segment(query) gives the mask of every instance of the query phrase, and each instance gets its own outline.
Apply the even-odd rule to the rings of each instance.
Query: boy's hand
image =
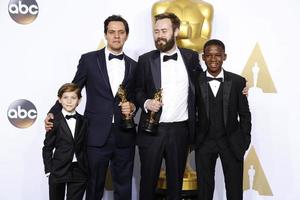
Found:
[[[54,115],[52,113],[48,113],[44,121],[45,130],[47,131],[47,132],[53,128],[53,122],[50,121],[54,119]]]

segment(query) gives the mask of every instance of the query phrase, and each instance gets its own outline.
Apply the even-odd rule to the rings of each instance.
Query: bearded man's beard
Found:
[[[155,44],[156,48],[162,52],[166,52],[173,48],[173,47],[175,43],[175,40],[174,33],[171,38],[171,39],[168,40],[164,38],[157,38],[157,41],[156,39]],[[164,44],[160,43],[160,41],[164,41],[166,43]]]

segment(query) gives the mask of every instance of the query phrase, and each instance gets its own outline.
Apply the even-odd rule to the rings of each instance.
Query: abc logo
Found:
[[[13,102],[9,107],[7,113],[8,119],[12,125],[13,125],[18,128],[27,128],[31,126],[36,120],[37,116],[37,112],[36,108],[33,103],[32,103],[29,101],[24,99],[20,99]]]
[[[36,18],[38,14],[39,10],[37,3],[35,0],[10,0],[8,7],[8,11],[12,19],[16,22],[20,24],[29,24],[33,22]]]

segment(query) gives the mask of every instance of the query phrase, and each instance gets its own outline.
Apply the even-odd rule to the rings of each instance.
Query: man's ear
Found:
[[[179,30],[180,31],[177,27],[174,31],[174,35],[176,39],[179,34]]]
[[[227,55],[228,54],[224,53],[224,57],[223,61],[225,61],[227,59]]]

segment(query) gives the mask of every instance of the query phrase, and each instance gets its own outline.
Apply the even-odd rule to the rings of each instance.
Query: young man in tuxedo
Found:
[[[187,49],[177,47],[176,42],[176,38],[179,32],[180,22],[179,18],[172,13],[164,13],[155,16],[154,33],[155,44],[157,49],[140,56],[138,60],[136,88],[136,99],[139,105],[142,109],[137,139],[137,144],[139,148],[141,167],[140,200],[151,200],[155,199],[155,192],[163,157],[165,159],[167,179],[167,187],[168,199],[181,199],[181,192],[183,176],[188,150],[189,138],[193,138],[195,117],[195,99],[193,80],[194,74],[196,70],[202,71],[199,61],[199,56],[197,52]],[[158,124],[157,132],[153,133],[148,133],[144,128],[150,112],[155,113]],[[156,91],[162,88],[162,103],[154,98]]]
[[[46,133],[46,137],[44,141],[43,154],[43,158],[46,176],[49,176],[49,192],[50,200],[65,200],[65,190],[67,187],[66,198],[68,200],[82,200],[86,188],[87,176],[86,136],[87,132],[87,120],[82,115],[78,114],[75,110],[79,103],[81,98],[81,89],[76,85],[72,83],[65,84],[59,89],[58,94],[59,101],[62,106],[62,111],[55,115],[53,122],[53,128]]]
[[[205,43],[202,57],[207,67],[207,71],[198,75],[195,83],[196,97],[196,102],[198,110],[198,119],[196,135],[196,141],[195,158],[198,183],[198,200],[212,200],[214,191],[214,180],[216,160],[220,157],[223,169],[226,189],[226,195],[228,200],[243,200],[243,160],[245,151],[248,149],[251,138],[251,115],[249,108],[247,97],[242,92],[246,84],[246,80],[242,77],[233,73],[224,70],[222,66],[227,56],[225,52],[225,47],[222,41],[213,39]]]
[[[89,173],[86,197],[87,200],[100,200],[103,195],[106,173],[108,166],[110,166],[113,182],[115,200],[131,200],[133,166],[134,162],[136,129],[125,130],[120,127],[123,115],[131,115],[135,109],[134,100],[134,91],[136,62],[123,53],[123,47],[128,37],[129,29],[127,21],[120,16],[113,15],[104,20],[104,31],[107,42],[107,46],[102,49],[84,54],[79,61],[77,72],[72,82],[78,84],[80,88],[86,87],[87,100],[84,114],[89,121],[87,140],[87,150],[89,169]],[[46,129],[51,128],[51,124],[49,121],[55,113],[60,111],[61,105],[57,102],[49,112],[45,120]],[[121,83],[127,92],[127,102],[120,102],[117,93],[118,88]]]

